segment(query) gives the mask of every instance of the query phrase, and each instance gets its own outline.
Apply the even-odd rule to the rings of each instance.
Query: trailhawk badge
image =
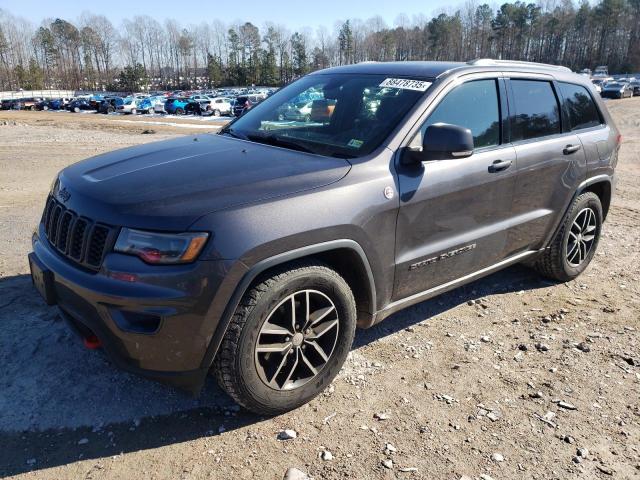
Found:
[[[433,264],[438,262],[464,253],[472,250],[476,248],[476,244],[475,243],[460,248],[455,250],[450,251],[428,259],[415,263],[409,266],[409,270],[413,270],[429,265]]]

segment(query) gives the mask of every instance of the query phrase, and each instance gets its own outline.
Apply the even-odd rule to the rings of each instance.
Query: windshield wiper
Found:
[[[278,136],[272,134],[268,135],[255,134],[247,135],[247,139],[260,143],[287,148],[308,153],[315,153],[314,151],[305,146],[293,141],[288,140]]]

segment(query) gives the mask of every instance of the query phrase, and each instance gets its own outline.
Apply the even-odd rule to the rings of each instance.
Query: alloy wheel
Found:
[[[339,330],[339,319],[337,310],[332,300],[322,292],[308,289],[295,292],[284,299],[271,311],[261,327],[255,347],[255,364],[260,378],[268,386],[276,390],[289,390],[300,387],[315,378],[328,362],[337,343]]]
[[[588,207],[581,210],[575,218],[567,237],[566,254],[567,263],[573,267],[577,267],[581,265],[589,255],[596,239],[597,227],[597,219],[595,211]]]

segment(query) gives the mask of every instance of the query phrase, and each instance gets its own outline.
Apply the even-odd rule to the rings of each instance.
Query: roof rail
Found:
[[[467,62],[468,65],[479,66],[495,66],[499,65],[510,66],[535,66],[571,72],[569,68],[564,66],[556,65],[534,62],[523,61],[509,60],[500,60],[488,58],[479,58]]]

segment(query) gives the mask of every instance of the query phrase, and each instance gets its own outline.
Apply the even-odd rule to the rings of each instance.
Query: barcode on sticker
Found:
[[[395,88],[400,89],[404,89],[424,92],[428,89],[432,82],[410,79],[394,78],[387,78],[378,86],[380,87]]]

